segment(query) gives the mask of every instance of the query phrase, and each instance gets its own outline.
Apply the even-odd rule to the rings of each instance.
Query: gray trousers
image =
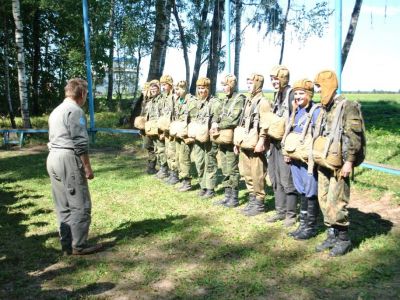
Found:
[[[61,149],[52,149],[49,154],[47,160],[47,170],[50,177],[54,202],[58,221],[61,246],[63,250],[69,250],[72,248],[79,250],[83,249],[86,243],[88,236],[89,228],[91,221],[91,200],[88,185],[83,166],[80,157],[76,156],[73,150]]]
[[[278,214],[286,214],[286,216],[291,217],[296,216],[297,192],[294,185],[291,172],[290,165],[285,162],[283,157],[281,148],[279,143],[276,145],[271,142],[270,151],[270,155],[268,161],[268,172],[272,185],[274,191],[275,199],[275,208]]]

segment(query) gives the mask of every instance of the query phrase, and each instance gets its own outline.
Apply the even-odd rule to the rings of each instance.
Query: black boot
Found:
[[[225,205],[229,200],[231,196],[232,188],[228,187],[226,187],[225,190],[225,194],[223,199],[216,201],[212,204],[216,205]]]
[[[331,227],[327,229],[327,238],[320,244],[316,246],[316,252],[321,252],[328,249],[332,249],[336,243],[337,239],[338,233],[337,229]]]
[[[286,213],[284,223],[285,227],[289,227],[294,225],[296,222],[297,199],[297,194],[295,193],[288,193],[290,194],[286,194]]]
[[[169,170],[167,166],[161,166],[160,170],[159,171],[156,175],[157,178],[159,179],[163,179],[169,176]]]
[[[226,207],[230,208],[237,207],[239,205],[238,196],[238,189],[232,188],[231,193],[229,200],[226,203],[222,204]]]
[[[298,234],[306,227],[307,213],[307,207],[308,203],[307,199],[304,194],[301,194],[300,197],[300,209],[299,220],[299,224],[298,228],[294,231],[288,233],[288,235],[293,237]]]
[[[286,194],[283,189],[279,188],[279,189],[274,190],[275,202],[275,209],[276,213],[272,216],[267,218],[266,222],[270,223],[274,223],[278,221],[283,220],[286,218]]]
[[[157,172],[157,171],[155,167],[156,166],[156,162],[154,161],[148,161],[146,173],[147,171],[147,174],[151,174],[149,175],[156,174]]]
[[[300,240],[306,240],[317,235],[317,220],[319,211],[319,207],[317,198],[316,197],[307,198],[308,207],[307,210],[307,221],[305,229],[300,232],[296,235],[294,237],[295,239]]]
[[[206,188],[201,188],[199,192],[198,191],[198,196],[201,197],[202,197],[206,194],[207,190]]]
[[[264,213],[265,211],[264,201],[261,199],[259,199],[255,198],[253,204],[248,210],[243,212],[243,214],[250,217],[251,216],[255,216],[259,214]]]
[[[213,198],[215,196],[215,192],[214,189],[207,189],[203,196],[202,195],[202,199],[206,199]]]
[[[247,211],[253,206],[255,199],[255,195],[253,194],[249,194],[248,197],[249,199],[246,205],[242,210],[241,208],[241,213],[245,213]]]
[[[167,183],[170,185],[174,185],[178,183],[179,182],[179,178],[178,173],[177,171],[171,171],[170,174],[171,174]]]
[[[191,180],[189,179],[183,179],[181,187],[179,188],[179,192],[185,192],[191,190],[192,186],[191,185]]]
[[[329,254],[329,256],[334,257],[341,256],[349,252],[352,248],[352,244],[348,235],[348,228],[346,227],[340,227],[338,230],[338,236],[336,242],[336,243],[331,250]]]

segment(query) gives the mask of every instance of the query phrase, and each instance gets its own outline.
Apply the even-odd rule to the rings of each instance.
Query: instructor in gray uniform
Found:
[[[60,241],[64,255],[84,255],[96,252],[102,248],[101,244],[88,246],[87,241],[91,217],[91,202],[87,179],[93,179],[94,177],[88,154],[88,137],[85,114],[81,108],[86,103],[87,89],[87,81],[77,78],[69,80],[65,88],[65,99],[49,116],[49,140],[48,147],[50,151],[47,160],[47,170],[51,180],[52,190],[59,227]]]

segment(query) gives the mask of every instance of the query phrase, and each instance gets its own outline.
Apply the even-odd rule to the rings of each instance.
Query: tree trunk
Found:
[[[351,45],[353,41],[359,17],[362,4],[363,0],[356,0],[353,10],[349,27],[343,47],[341,52],[342,60],[341,70],[343,70],[345,64],[347,59],[348,54],[350,50]]]
[[[10,92],[10,84],[9,71],[8,50],[8,35],[7,20],[5,16],[3,20],[4,38],[4,68],[5,72],[4,76],[5,82],[5,95],[7,99],[8,109],[10,118],[11,126],[11,127],[15,129],[16,127],[15,118],[12,103]]]
[[[37,116],[40,112],[39,101],[39,75],[40,53],[40,47],[41,49],[40,40],[40,17],[41,13],[39,8],[37,8],[34,15],[33,26],[33,33],[32,38],[33,36],[34,50],[33,60],[32,77],[32,94],[33,114]]]
[[[220,54],[222,35],[224,12],[224,0],[216,0],[214,7],[213,18],[211,27],[210,46],[210,53],[209,57],[207,73],[207,77],[211,80],[210,92],[213,96],[216,91],[216,83],[218,71],[218,67],[220,58]]]
[[[164,68],[165,62],[166,52],[169,34],[170,18],[172,5],[171,0],[156,0],[156,23],[153,43],[148,76],[146,81],[150,81],[154,79],[159,79],[161,76]]]
[[[15,23],[15,35],[17,51],[18,69],[19,96],[20,100],[22,121],[24,128],[31,128],[31,124],[29,114],[28,95],[27,91],[26,78],[25,57],[24,54],[23,31],[23,27],[20,10],[20,0],[12,0],[12,7],[13,15]]]
[[[173,13],[178,26],[181,41],[182,45],[184,58],[185,64],[186,76],[185,76],[187,84],[189,82],[190,78],[190,67],[188,55],[188,49],[186,41],[184,32],[179,16],[176,5],[176,1],[174,0],[173,1]]]
[[[287,3],[287,7],[285,15],[283,22],[282,30],[281,47],[280,55],[279,64],[282,64],[284,52],[285,42],[285,37],[287,22],[290,9],[291,1],[292,0],[288,0]]]
[[[234,74],[237,78],[237,82],[239,82],[240,66],[241,41],[241,27],[242,7],[242,1],[240,0],[236,0],[235,7],[236,16],[235,17],[235,48],[234,69]],[[236,92],[238,89],[238,84],[236,87]]]
[[[206,36],[206,30],[208,25],[207,22],[207,17],[209,5],[209,0],[205,0],[204,3],[203,7],[201,11],[201,16],[200,25],[198,29],[198,34],[197,47],[195,57],[195,61],[194,65],[192,78],[190,86],[190,93],[194,95],[196,92],[196,82],[199,76],[199,70],[200,72],[202,54]]]
[[[112,0],[110,6],[111,4],[110,13],[110,25],[108,34],[110,43],[108,62],[108,85],[107,98],[107,102],[108,108],[111,108],[113,92],[113,68],[114,46],[114,27],[115,23],[114,18],[114,0]]]

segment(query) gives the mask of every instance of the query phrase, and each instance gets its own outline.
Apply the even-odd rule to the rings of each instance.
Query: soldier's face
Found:
[[[151,96],[157,96],[159,93],[159,89],[156,85],[152,85],[150,88],[150,92]]]
[[[180,87],[176,87],[175,92],[175,93],[178,97],[182,97],[184,96],[186,91],[184,91],[186,90]]]
[[[271,82],[271,84],[273,88],[275,91],[279,91],[280,87],[280,82],[278,78],[279,77],[274,76],[270,76]]]
[[[294,93],[294,100],[298,106],[299,106],[303,108],[307,106],[310,100],[310,96],[305,91],[301,90],[296,90]]]
[[[250,79],[247,79],[247,87],[249,92],[252,93],[254,89],[254,81]]]
[[[208,96],[209,95],[209,91],[207,87],[205,86],[198,86],[197,88],[198,92],[198,96],[202,99],[206,99]]]
[[[162,83],[161,86],[163,92],[169,94],[172,89],[172,86],[170,84],[166,83]]]
[[[223,92],[227,95],[230,95],[231,93],[231,87],[229,85],[225,84],[221,87],[223,88]]]

